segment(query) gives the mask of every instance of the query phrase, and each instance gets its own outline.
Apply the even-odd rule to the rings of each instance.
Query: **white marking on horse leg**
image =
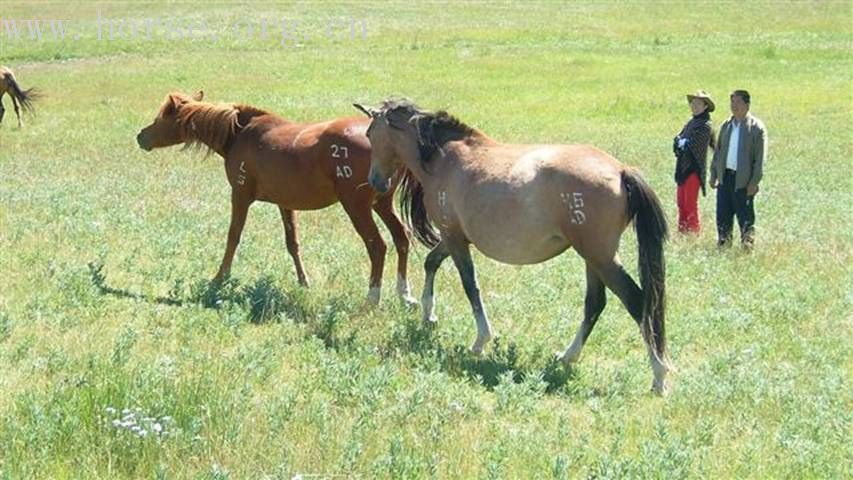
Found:
[[[404,278],[398,274],[397,285],[396,289],[398,295],[405,305],[412,307],[418,305],[418,301],[411,295],[410,288],[408,281]]]
[[[423,322],[430,324],[434,324],[437,322],[437,318],[434,313],[435,299],[435,295],[428,295],[425,291],[421,299],[422,309],[422,316]]]
[[[486,314],[484,310],[480,309],[475,312],[475,316],[478,330],[477,338],[471,347],[471,351],[478,356],[481,355],[486,344],[491,340],[492,336],[491,328]]]
[[[369,287],[369,291],[367,296],[367,300],[370,304],[377,305],[380,300],[381,286]]]
[[[577,362],[584,346],[583,335],[582,330],[583,326],[581,326],[578,331],[572,343],[560,356],[560,360],[566,365],[568,365]]]
[[[397,287],[396,287],[398,295],[403,296],[410,295],[410,286],[407,280],[400,275],[398,275],[397,282]]]
[[[667,359],[663,359],[656,355],[654,351],[650,345],[647,346],[651,366],[654,374],[654,378],[652,386],[652,390],[659,395],[666,395],[669,389],[668,374],[672,368],[668,363]]]

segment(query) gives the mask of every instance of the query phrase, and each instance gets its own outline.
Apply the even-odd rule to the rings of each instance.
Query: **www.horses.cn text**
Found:
[[[152,41],[156,40],[185,41],[234,42],[243,43],[254,42],[269,43],[273,42],[283,47],[304,45],[313,42],[342,42],[366,40],[368,27],[367,21],[363,19],[340,17],[317,18],[313,19],[285,17],[276,18],[260,17],[251,19],[223,20],[218,22],[200,17],[183,19],[166,17],[126,18],[115,18],[106,16],[99,10],[93,20],[24,19],[0,18],[5,35],[0,31],[0,41],[64,42],[95,38],[99,41]]]

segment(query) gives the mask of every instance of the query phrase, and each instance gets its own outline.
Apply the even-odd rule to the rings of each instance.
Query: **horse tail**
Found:
[[[424,193],[422,184],[417,180],[410,170],[406,169],[402,177],[400,184],[400,208],[403,216],[416,237],[421,243],[430,248],[434,248],[441,240],[440,235],[428,218],[424,202]]]
[[[29,112],[34,112],[34,108],[33,101],[39,97],[40,95],[36,89],[32,88],[24,90],[20,87],[11,71],[7,71],[3,77],[3,79],[8,86],[11,94],[20,104],[22,109]]]
[[[665,263],[663,247],[668,237],[667,221],[659,199],[651,188],[637,171],[626,169],[621,173],[622,182],[627,191],[629,217],[634,221],[639,249],[638,261],[643,299],[642,328],[644,336],[652,347],[653,353],[661,363],[668,364],[665,329]]]

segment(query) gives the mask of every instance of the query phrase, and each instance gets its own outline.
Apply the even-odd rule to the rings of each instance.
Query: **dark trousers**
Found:
[[[724,245],[730,244],[732,239],[733,219],[736,215],[740,230],[742,243],[747,246],[752,246],[754,242],[754,231],[755,215],[753,202],[754,198],[747,196],[746,189],[735,189],[735,171],[727,169],[717,192],[716,216],[719,244]]]

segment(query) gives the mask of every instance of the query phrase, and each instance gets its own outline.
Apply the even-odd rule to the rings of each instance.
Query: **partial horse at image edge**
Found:
[[[12,70],[7,67],[0,65],[0,123],[2,123],[5,111],[2,100],[4,94],[8,93],[11,98],[17,118],[19,128],[23,127],[23,122],[21,116],[21,109],[25,112],[34,113],[35,109],[33,103],[41,94],[34,88],[30,88],[25,90],[21,88]]]

